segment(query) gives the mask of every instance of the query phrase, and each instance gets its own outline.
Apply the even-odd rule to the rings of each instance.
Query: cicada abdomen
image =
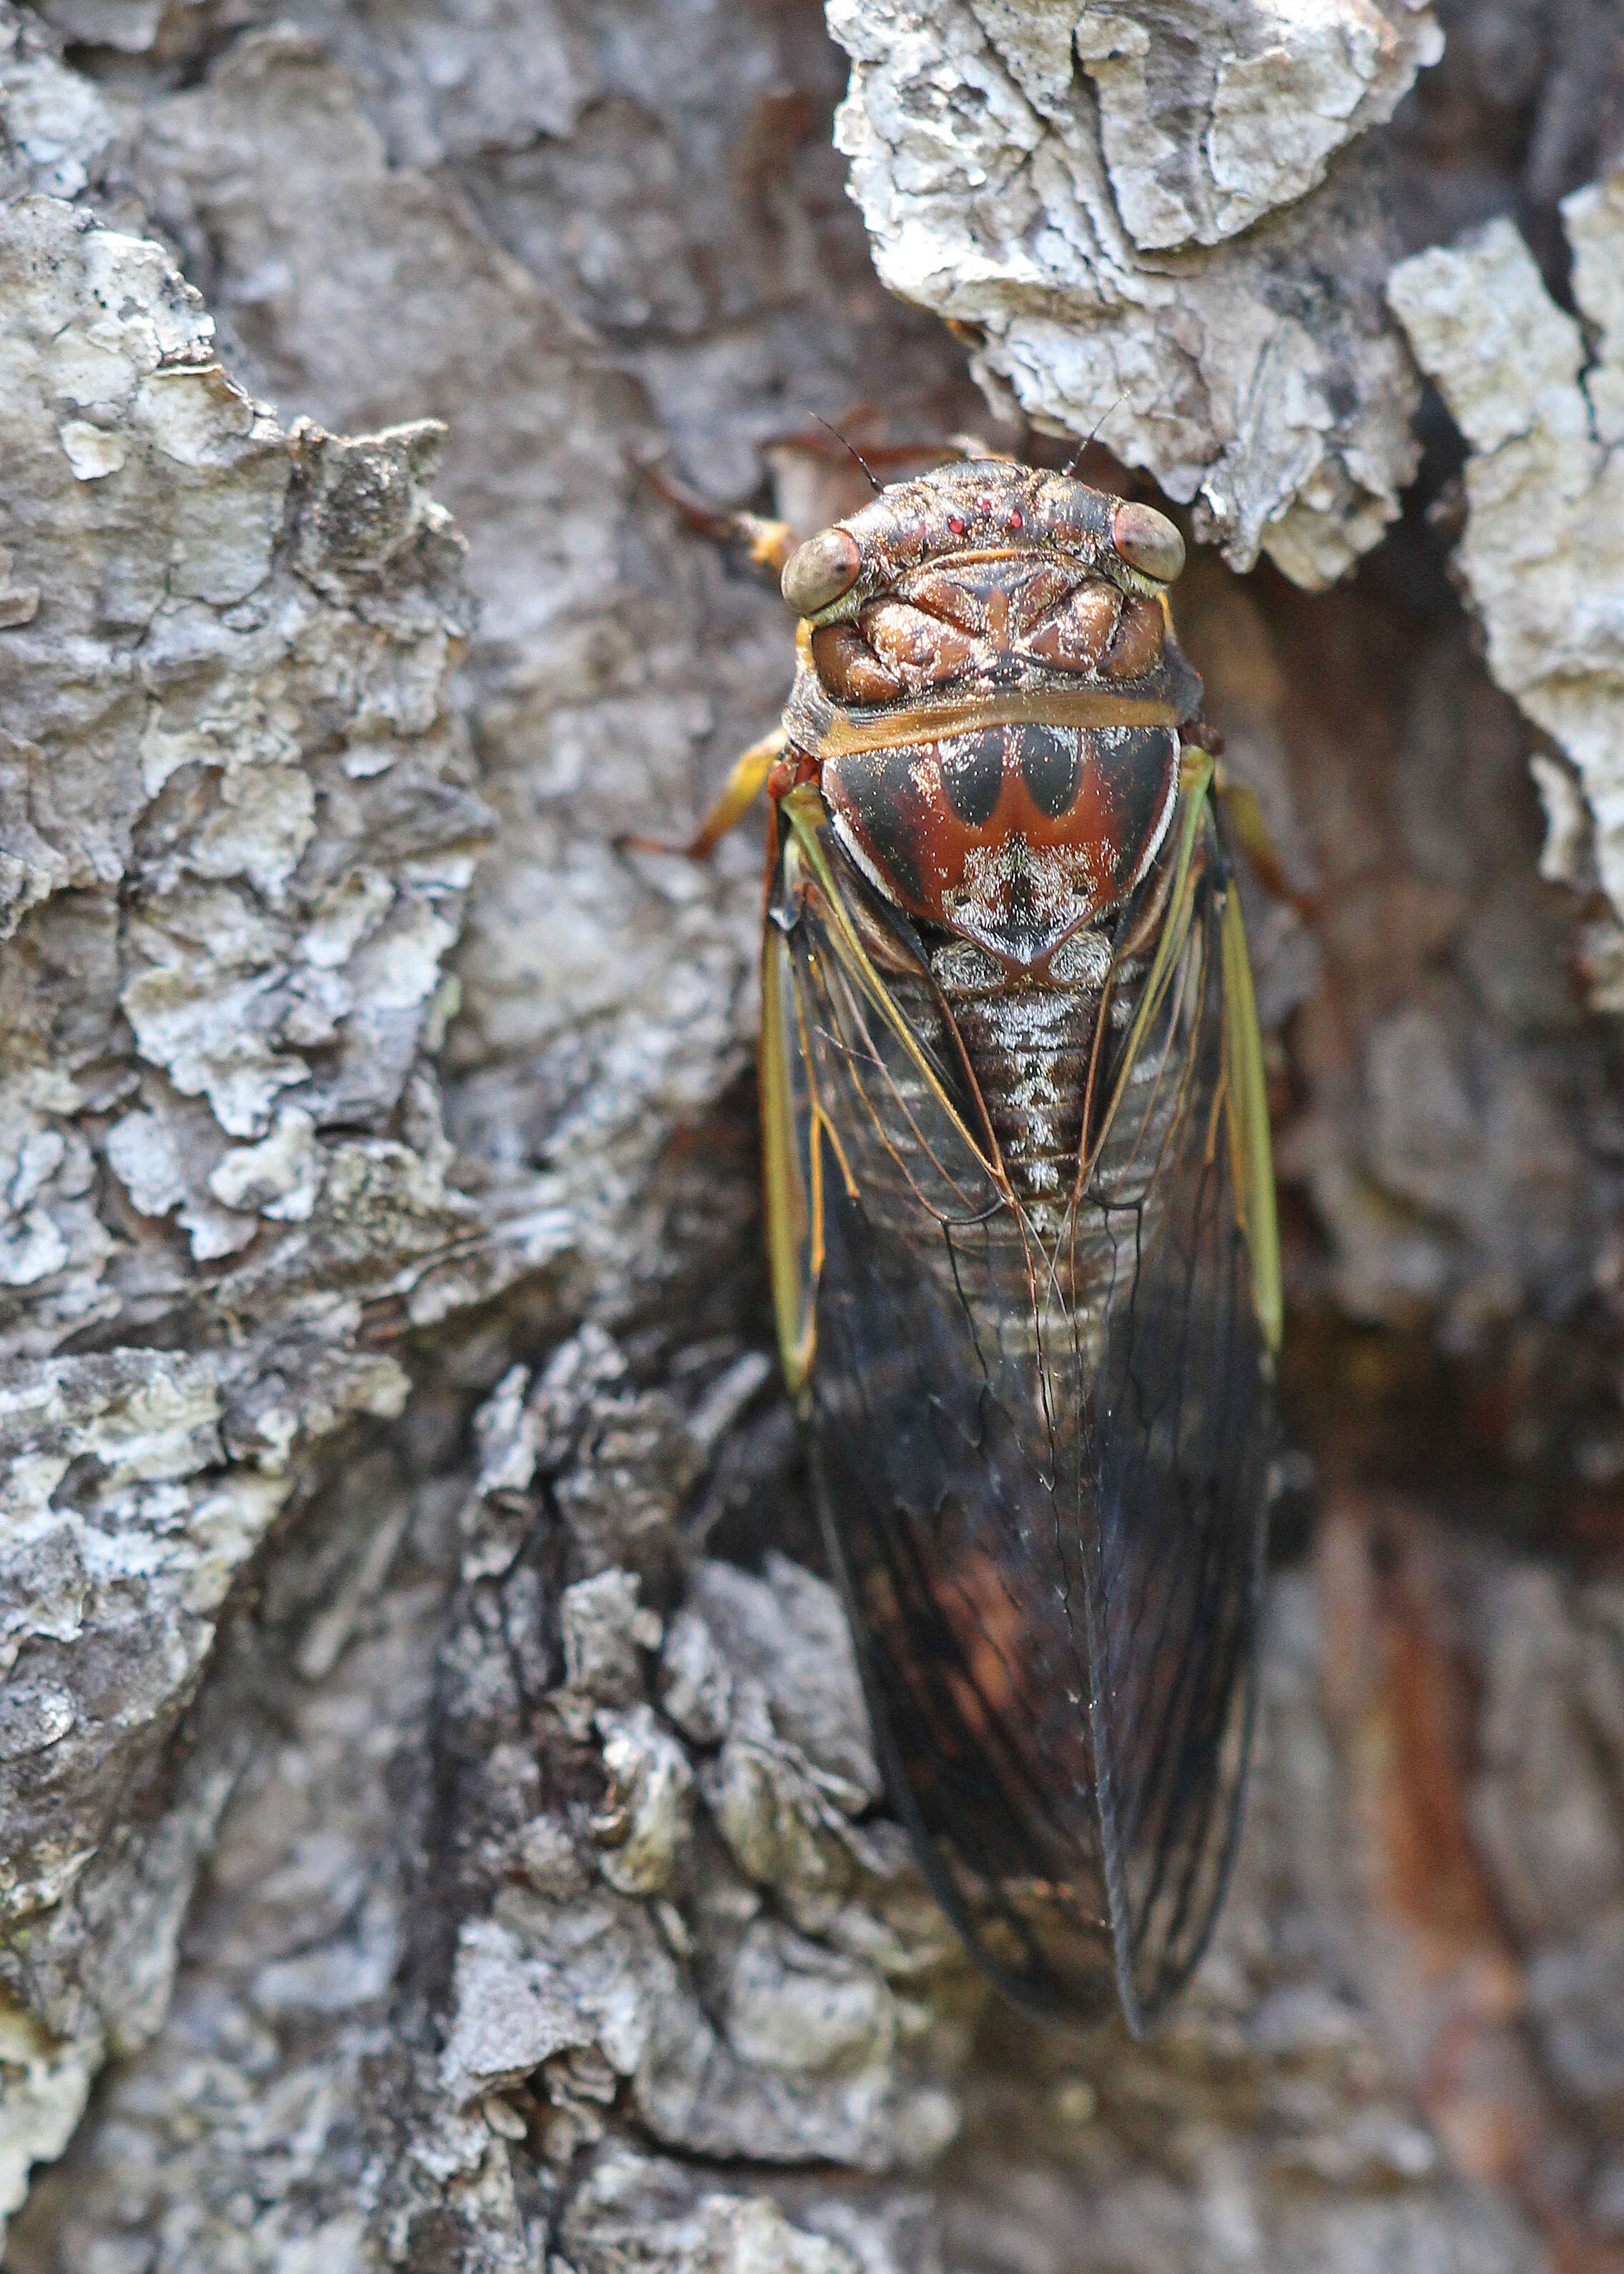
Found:
[[[828,1550],[844,1592],[885,1776],[935,1886],[977,1957],[1014,1996],[1078,2022],[1120,2005],[1136,2031],[1148,2026],[1195,1967],[1218,1909],[1237,1832],[1250,1728],[1279,1282],[1261,1056],[1241,916],[1211,802],[1213,762],[1193,734],[1200,683],[1175,644],[1164,588],[1183,565],[1183,541],[1165,517],[1056,473],[980,457],[895,485],[788,559],[782,588],[801,621],[798,671],[780,734],[746,761],[731,806],[772,765],[761,1076],[770,1243],[784,1367],[805,1419]]]

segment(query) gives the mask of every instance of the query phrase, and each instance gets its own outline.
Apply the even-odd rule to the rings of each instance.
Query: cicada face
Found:
[[[980,458],[898,485],[793,554],[782,581],[802,628],[778,767],[763,964],[763,1104],[771,1255],[785,1367],[804,1416],[831,1560],[842,1583],[889,1787],[936,1888],[978,1958],[1014,1995],[1077,2021],[1119,2002],[1134,2029],[1148,2026],[1196,1963],[1218,1907],[1235,1836],[1248,1737],[1279,1276],[1260,1051],[1239,908],[1209,799],[1213,764],[1191,732],[1200,687],[1174,641],[1165,591],[1184,555],[1170,522],[1060,475]]]
[[[1178,723],[1194,715],[1200,686],[1174,642],[1163,586],[1182,564],[1184,546],[1175,526],[1147,508],[1112,501],[1064,476],[988,459],[948,467],[885,493],[864,511],[801,547],[784,570],[785,595],[803,611],[809,631],[786,722],[793,743],[818,760],[824,799],[842,847],[886,898],[914,917],[978,943],[1013,973],[1041,975],[1063,944],[1124,900],[1147,873],[1169,825],[1178,784]]]

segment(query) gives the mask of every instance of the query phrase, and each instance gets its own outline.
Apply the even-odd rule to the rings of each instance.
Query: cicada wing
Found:
[[[1144,2028],[1196,1964],[1220,1901],[1233,1843],[1250,1723],[1268,1413],[1255,1220],[1267,1194],[1267,1119],[1233,1102],[1261,1068],[1249,989],[1238,1010],[1222,858],[1199,794],[1186,803],[1179,861],[1138,1012],[1101,1066],[1102,1127],[1059,1254],[1042,1253],[1004,1176],[952,1025],[914,936],[840,858],[812,801],[792,817],[769,934],[783,1148],[807,1200],[793,1302],[806,1319],[804,1391],[825,1535],[846,1596],[886,1780],[941,1897],[979,1958],[1011,1993],[1064,2019],[1094,2020],[1119,1997],[1132,2027]]]
[[[811,1364],[815,1329],[814,1301],[817,1272],[813,1243],[818,1235],[814,1176],[813,1119],[809,1108],[808,1065],[801,1039],[800,1005],[789,968],[789,954],[784,933],[770,922],[763,944],[759,1072],[767,1243],[778,1337],[784,1373],[793,1396],[800,1396]]]
[[[1131,1032],[1106,1086],[1114,1105],[1078,1205],[1081,1220],[1110,1225],[1116,1256],[1093,1400],[1092,1513],[1080,1528],[1087,1555],[1094,1736],[1103,1849],[1124,2009],[1135,2030],[1148,2027],[1198,1963],[1221,1902],[1236,1841],[1252,1721],[1272,1423],[1272,1349],[1278,1338],[1278,1264],[1261,1055],[1238,907],[1210,816],[1192,816],[1190,862],[1169,905],[1162,938],[1171,946],[1160,998]]]
[[[809,803],[791,824],[768,942],[784,1043],[801,1061],[781,1077],[785,1096],[799,1094],[797,1152],[809,1200],[807,1277],[814,1289],[805,1392],[824,1531],[847,1604],[886,1780],[941,1898],[981,1960],[1013,1994],[1082,2021],[1115,2003],[1114,1962],[1089,1722],[1088,1629],[1077,1547],[1081,1383],[1076,1355],[1063,1336],[1052,1367],[1040,1341],[1038,1291],[1048,1269],[1004,1182],[956,1039],[915,940],[845,863]]]

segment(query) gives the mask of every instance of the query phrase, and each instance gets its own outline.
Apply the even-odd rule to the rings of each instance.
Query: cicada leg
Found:
[[[708,859],[722,838],[741,820],[763,788],[773,768],[786,747],[786,734],[781,726],[742,753],[732,769],[723,790],[693,836],[683,843],[641,834],[626,834],[615,839],[616,849],[674,855],[695,861]]]
[[[696,532],[721,541],[743,543],[752,562],[776,575],[780,573],[797,541],[788,522],[763,517],[741,510],[718,509],[674,484],[655,466],[642,468],[642,478],[663,501],[671,505]]]
[[[1258,879],[1270,897],[1309,918],[1315,912],[1315,896],[1300,891],[1291,884],[1256,792],[1221,762],[1214,764],[1213,787],[1229,840],[1243,850]]]
[[[684,843],[634,832],[615,839],[616,849],[680,855],[695,861],[708,859],[722,838],[740,821],[760,794],[774,764],[785,751],[786,737],[781,727],[746,749],[736,761],[718,799],[692,837]],[[745,512],[717,509],[673,483],[656,465],[640,468],[642,479],[697,532],[718,540],[744,543],[752,562],[775,574],[780,573],[796,542],[790,523]]]

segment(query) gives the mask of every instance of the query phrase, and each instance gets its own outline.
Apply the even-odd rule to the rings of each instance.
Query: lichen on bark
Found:
[[[409,1378],[393,1356],[357,1340],[365,1301],[411,1296],[445,1253],[473,1233],[471,1204],[449,1186],[426,1042],[478,841],[489,827],[444,707],[445,681],[467,635],[461,546],[422,487],[439,431],[420,425],[350,443],[304,423],[286,433],[221,369],[207,315],[160,248],[30,192],[9,206],[4,222],[6,551],[28,597],[6,629],[4,1333],[7,1990],[49,2052],[11,2074],[26,2147],[59,2149],[106,2046],[138,2043],[161,2019],[190,1867],[229,1780],[207,1772],[158,1839],[130,1842],[130,1814],[163,1788],[165,1754],[215,1641],[220,1609],[287,1499],[311,1445],[357,1413],[398,1414]],[[95,105],[73,99],[49,162],[60,181],[73,126],[100,134]],[[44,2139],[26,2110],[36,2070],[55,2114]],[[49,147],[49,107],[36,101],[25,128]]]

